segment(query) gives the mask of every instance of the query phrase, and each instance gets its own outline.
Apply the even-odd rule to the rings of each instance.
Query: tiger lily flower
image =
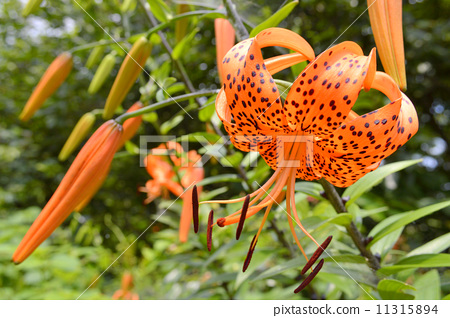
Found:
[[[403,41],[402,18],[402,0],[379,1],[375,0],[367,0],[369,15],[373,33],[382,64],[387,74],[389,74],[400,87],[401,90],[406,91],[407,85],[406,80],[405,61]]]
[[[216,51],[216,55],[219,78],[221,79],[221,83],[223,83],[222,78],[222,64],[221,62],[226,53],[234,46],[235,42],[235,31],[233,27],[230,22],[226,19],[221,18],[217,18],[214,22],[215,29]]]
[[[394,152],[417,132],[418,122],[416,111],[408,97],[401,92],[392,78],[384,73],[376,71],[375,49],[366,57],[355,42],[344,42],[325,51],[316,58],[310,45],[299,35],[291,31],[279,28],[271,28],[260,32],[257,36],[238,43],[226,54],[222,62],[224,84],[216,99],[216,111],[235,147],[243,151],[258,151],[267,163],[275,172],[264,185],[249,195],[238,199],[206,201],[200,203],[229,203],[244,202],[243,208],[232,214],[218,219],[211,227],[216,224],[221,227],[238,223],[236,235],[238,239],[245,220],[265,208],[265,212],[260,227],[251,244],[243,269],[247,268],[264,224],[272,207],[286,186],[286,209],[289,226],[295,241],[304,257],[308,259],[294,229],[294,221],[300,228],[318,247],[312,258],[314,262],[332,239],[328,238],[321,246],[302,225],[297,213],[295,201],[295,179],[312,180],[324,178],[336,186],[347,187],[369,172],[375,170],[382,160]],[[360,116],[351,110],[361,90],[373,88],[380,91],[392,101],[385,106]],[[284,101],[281,97],[272,75],[305,59],[311,61],[294,82]],[[263,59],[261,49],[269,46],[279,46],[291,49],[294,53]],[[320,262],[314,269],[308,281],[319,271],[324,262]],[[306,269],[311,268],[312,263],[308,261]]]
[[[103,180],[108,171],[122,134],[122,126],[111,120],[102,125],[91,137],[83,147],[75,159],[53,195],[34,222],[19,245],[14,254],[12,260],[17,264],[23,262],[42,242],[48,238],[51,234],[72,212],[98,189],[98,180]]]
[[[57,56],[47,69],[32,93],[19,117],[23,121],[28,121],[33,115],[43,104],[61,85],[65,80],[71,71],[73,64],[72,56],[69,52],[65,52]]]
[[[140,191],[147,193],[147,198],[143,203],[148,204],[157,197],[162,196],[167,199],[170,192],[183,199],[183,206],[180,218],[179,237],[180,242],[186,242],[188,237],[189,230],[192,219],[192,185],[200,181],[204,178],[204,170],[196,164],[201,158],[194,149],[189,151],[186,156],[178,156],[177,154],[183,154],[183,150],[181,145],[175,142],[169,142],[159,146],[155,149],[175,151],[175,154],[171,154],[170,158],[173,164],[178,167],[178,171],[182,173],[181,184],[173,180],[176,175],[172,165],[161,156],[152,154],[148,155],[144,161],[146,166],[147,171],[153,179],[148,181],[145,186],[140,188]],[[198,187],[198,191],[201,191],[201,187]]]

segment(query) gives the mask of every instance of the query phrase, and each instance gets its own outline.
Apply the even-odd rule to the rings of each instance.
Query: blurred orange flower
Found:
[[[139,300],[139,296],[138,294],[131,291],[134,287],[133,278],[132,274],[128,272],[125,272],[122,277],[121,285],[121,289],[118,290],[113,294],[112,299],[115,300]]]
[[[192,219],[192,185],[201,181],[204,177],[204,169],[198,165],[201,157],[194,149],[185,154],[180,144],[175,142],[169,142],[162,144],[154,149],[167,150],[172,152],[166,159],[162,156],[152,154],[148,155],[144,161],[147,171],[153,179],[148,181],[145,186],[140,188],[140,191],[147,193],[147,198],[144,202],[146,205],[158,197],[169,198],[169,192],[183,199],[183,206],[180,218],[179,236],[180,242],[186,242],[188,237],[189,230]],[[179,183],[174,180],[176,176],[174,165],[182,176]],[[171,165],[167,159],[169,156],[174,166]],[[197,187],[198,191],[201,191],[201,187]]]

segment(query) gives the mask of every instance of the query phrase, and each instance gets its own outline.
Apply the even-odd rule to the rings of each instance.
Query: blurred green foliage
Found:
[[[428,269],[423,255],[432,254],[446,264],[449,248],[450,212],[448,208],[396,228],[372,246],[381,254],[383,267],[391,268],[378,279],[367,267],[342,226],[349,218],[337,216],[330,204],[319,195],[320,185],[299,183],[296,200],[303,224],[320,241],[332,233],[335,237],[328,251],[362,287],[364,292],[330,258],[312,285],[299,296],[292,293],[301,278],[299,270],[304,263],[287,232],[287,222],[281,208],[272,212],[247,273],[240,272],[251,238],[260,223],[248,221],[240,242],[236,242],[231,227],[215,229],[212,253],[207,252],[203,227],[198,235],[191,235],[188,243],[179,245],[177,228],[181,205],[180,201],[158,199],[146,206],[141,203],[146,197],[137,191],[149,178],[131,144],[117,156],[105,184],[82,214],[74,214],[23,264],[16,266],[10,262],[11,256],[29,226],[52,194],[74,157],[63,163],[57,161],[58,154],[76,122],[84,113],[103,106],[119,65],[97,94],[89,96],[87,89],[96,69],[84,67],[91,50],[75,52],[73,73],[28,123],[21,123],[17,118],[30,93],[49,64],[61,52],[85,44],[109,38],[93,18],[115,39],[126,39],[151,28],[145,12],[137,1],[127,1],[131,4],[121,10],[122,1],[79,1],[93,19],[71,0],[47,2],[32,15],[22,18],[22,1],[4,0],[0,5],[0,299],[75,299],[83,293],[82,299],[110,299],[115,290],[119,289],[121,275],[128,270],[135,277],[135,290],[142,299],[295,299],[302,298],[357,299],[375,298],[426,299],[441,298],[450,293],[450,271],[444,268]],[[386,161],[391,162],[412,159],[424,159],[420,163],[389,176],[349,207],[351,216],[364,234],[376,232],[375,226],[390,217],[442,201],[450,195],[450,126],[448,41],[450,36],[450,0],[425,1],[404,0],[404,26],[409,96],[415,105],[420,119],[420,130],[414,138]],[[374,45],[367,12],[357,19],[366,8],[366,2],[361,0],[302,0],[279,26],[300,33],[319,54],[333,43],[348,40],[358,42],[367,54]],[[220,85],[215,64],[214,23],[212,19],[191,18],[186,35],[193,38],[177,57],[197,89],[216,88]],[[195,119],[193,123],[175,105],[148,115],[138,134],[164,134],[177,135],[199,132],[212,142],[218,139],[209,122],[214,112],[213,103],[202,109],[193,101],[183,105]],[[204,194],[226,199],[242,195],[248,188],[248,184],[240,181],[238,166],[244,156],[237,152],[228,157],[235,167],[223,168],[214,158],[205,165],[206,176],[215,176],[218,182],[204,186]],[[178,69],[164,49],[158,36],[153,35],[154,49],[145,69],[171,94],[186,92]],[[237,9],[250,30],[279,10],[277,1],[236,1]],[[144,74],[127,97],[123,107],[127,108],[140,97],[139,91],[148,93],[150,103],[166,98],[153,81]],[[361,94],[355,109],[360,113],[382,106],[386,101],[381,94],[370,92]],[[256,168],[244,167],[250,182],[263,182],[271,172],[260,160]],[[175,1],[168,1],[167,6],[157,7],[152,0],[155,18],[162,20],[175,13]],[[213,10],[219,6],[219,0],[191,4],[197,10]],[[163,31],[172,48],[176,45],[174,26],[170,26]],[[121,58],[125,53],[116,45],[105,46],[105,54],[115,50]],[[229,207],[213,206],[218,216],[234,211]],[[278,78],[288,81],[294,81],[294,74],[285,70]],[[391,269],[398,262],[410,262],[411,268]],[[307,253],[312,253],[316,247],[302,237]],[[201,211],[203,221],[209,210],[205,206]],[[149,227],[165,209],[169,209]],[[131,44],[120,42],[128,49]],[[266,50],[268,56],[276,51]],[[194,145],[202,152],[201,145]]]

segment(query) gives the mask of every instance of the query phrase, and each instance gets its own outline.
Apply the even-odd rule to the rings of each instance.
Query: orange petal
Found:
[[[367,0],[368,8],[372,28],[375,40],[384,69],[395,81],[400,86],[401,90],[405,91],[407,85],[406,81],[405,64],[402,23],[402,0],[379,1],[375,0]]]
[[[342,122],[346,119],[367,77],[373,78],[374,71],[373,66],[375,55],[373,54],[368,57],[364,56],[360,47],[355,42],[344,42],[325,51],[307,66],[293,84],[286,98],[284,110],[290,124],[295,130],[300,129],[316,136],[326,135],[339,127]]]
[[[42,105],[48,97],[50,97],[65,80],[71,71],[73,64],[72,54],[65,52],[56,57],[55,59],[50,65],[40,80],[27,102],[22,112],[19,117],[22,121],[28,121],[33,115]]]
[[[400,92],[398,87],[391,77],[384,73],[377,72],[371,87],[384,93],[393,101],[384,107],[346,122],[331,134],[317,142],[316,153],[316,165],[317,173],[322,174],[325,178],[336,186],[345,187],[352,184],[367,173],[377,168],[381,161],[390,155],[409,140],[418,131],[418,121],[417,114],[413,105],[406,95]]]

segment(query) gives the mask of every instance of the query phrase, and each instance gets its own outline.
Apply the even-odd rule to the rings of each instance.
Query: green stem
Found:
[[[174,22],[181,19],[193,16],[203,15],[211,13],[224,13],[223,10],[200,10],[196,11],[193,11],[174,16],[168,21],[157,25],[150,29],[146,34],[147,37],[151,35],[151,34],[159,31],[163,29],[168,27]]]
[[[236,36],[239,42],[246,39],[249,38],[249,34],[236,10],[234,3],[230,0],[223,0],[223,3],[227,11],[229,17],[234,27],[236,32]]]
[[[68,52],[73,53],[79,51],[90,49],[99,46],[104,46],[118,43],[127,41],[125,40],[127,39],[119,39],[115,40],[102,40],[86,44],[75,47],[69,50]]]
[[[131,118],[136,117],[162,108],[167,106],[193,98],[195,98],[217,94],[220,90],[208,90],[206,91],[201,91],[193,93],[177,96],[157,103],[146,106],[138,110],[131,112],[122,114],[114,120],[122,125],[125,120]]]
[[[372,270],[376,271],[381,268],[379,260],[366,246],[367,244],[367,240],[357,228],[354,222],[352,220],[351,223],[345,227],[349,235],[352,239],[356,246],[363,256],[367,259],[368,265]],[[348,212],[342,199],[338,193],[333,185],[323,178],[318,181],[323,187],[327,197],[337,213],[348,213]]]

